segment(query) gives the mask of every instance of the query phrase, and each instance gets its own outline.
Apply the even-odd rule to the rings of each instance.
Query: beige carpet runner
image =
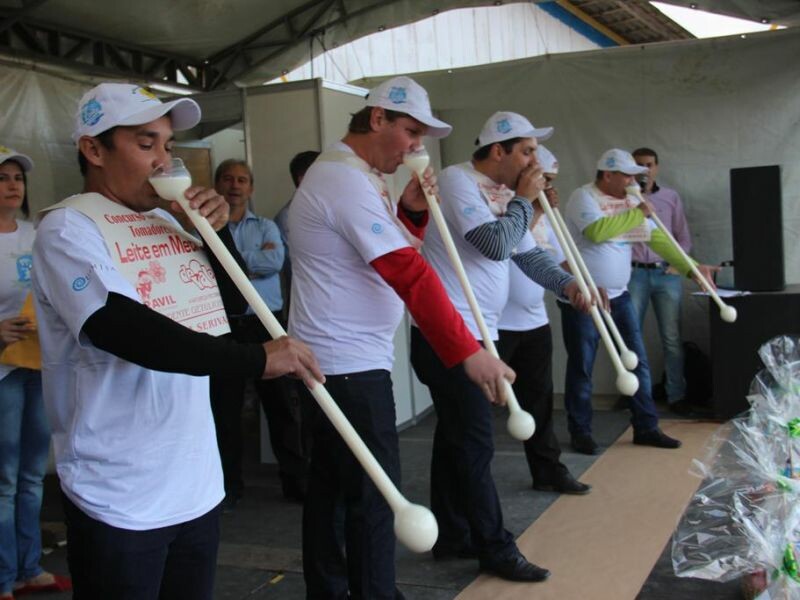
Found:
[[[518,545],[529,560],[550,570],[552,574],[548,581],[536,584],[517,584],[482,575],[456,597],[461,600],[508,600],[512,599],[561,600],[626,600],[635,598],[654,566],[700,480],[688,474],[692,458],[700,457],[710,436],[719,425],[715,423],[676,421],[663,421],[661,425],[664,432],[683,441],[683,446],[677,450],[665,450],[632,445],[632,430],[626,431],[590,468],[580,479],[594,487],[588,496],[562,496],[519,537]]]

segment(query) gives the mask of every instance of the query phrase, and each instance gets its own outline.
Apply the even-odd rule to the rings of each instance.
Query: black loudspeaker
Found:
[[[768,166],[730,169],[730,178],[735,288],[739,290],[758,291],[779,291],[785,288],[782,224],[782,202],[780,166]]]

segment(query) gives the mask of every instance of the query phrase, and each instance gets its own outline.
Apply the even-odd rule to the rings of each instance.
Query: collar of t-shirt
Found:
[[[396,211],[396,204],[392,199],[383,173],[369,165],[365,160],[358,156],[352,148],[341,140],[332,145],[317,158],[317,162],[337,162],[346,164],[364,173],[375,188],[391,219],[411,246],[416,250],[420,249],[423,241],[413,235],[397,216]]]
[[[515,192],[504,185],[497,183],[486,175],[478,171],[470,160],[457,166],[463,169],[476,183],[482,195],[486,201],[493,215],[497,216],[501,216],[505,214],[508,204],[515,196]]]

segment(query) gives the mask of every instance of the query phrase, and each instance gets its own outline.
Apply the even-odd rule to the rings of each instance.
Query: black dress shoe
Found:
[[[576,452],[589,455],[594,455],[598,453],[599,447],[590,435],[584,434],[571,436],[571,446]]]
[[[574,478],[571,474],[567,472],[559,475],[551,481],[543,480],[537,480],[533,485],[533,489],[541,491],[552,491],[565,494],[580,495],[584,495],[589,493],[591,489],[590,485],[580,482]]]
[[[668,405],[668,407],[671,412],[679,416],[689,418],[713,418],[714,414],[712,410],[706,407],[697,406],[692,404],[687,399],[682,399]]]
[[[678,440],[670,437],[663,433],[660,429],[656,428],[656,429],[644,432],[634,432],[633,443],[639,445],[646,445],[661,448],[674,449],[678,448],[683,444]]]
[[[549,577],[551,572],[530,562],[518,551],[505,559],[497,560],[480,560],[480,569],[485,572],[489,573],[510,581],[531,582],[538,582],[543,581]]]

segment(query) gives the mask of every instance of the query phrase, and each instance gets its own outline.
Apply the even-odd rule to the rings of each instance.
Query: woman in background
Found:
[[[2,363],[7,354],[0,354],[0,600],[12,600],[14,596],[39,591],[63,591],[71,588],[70,580],[44,571],[39,563],[41,555],[40,513],[43,491],[43,483],[48,457],[50,435],[43,404],[40,370]],[[35,233],[31,223],[17,218],[19,213],[29,216],[26,188],[26,175],[33,167],[32,159],[0,145],[0,352],[4,352],[7,347],[36,334],[35,325],[29,317],[21,316],[20,312],[30,292],[32,263],[31,252]]]

